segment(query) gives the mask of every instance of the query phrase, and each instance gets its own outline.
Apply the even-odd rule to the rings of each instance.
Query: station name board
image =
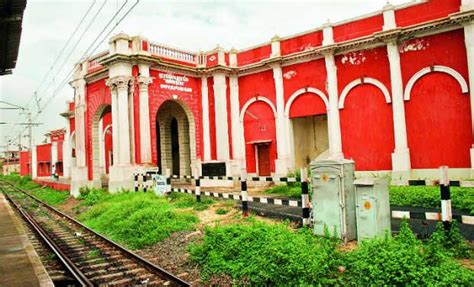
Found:
[[[162,89],[174,91],[188,92],[192,92],[192,88],[186,86],[189,82],[189,78],[185,76],[179,76],[171,74],[163,73],[159,73],[159,78],[161,81],[160,88]]]

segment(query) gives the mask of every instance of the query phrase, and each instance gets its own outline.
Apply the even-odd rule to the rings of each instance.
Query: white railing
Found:
[[[150,53],[167,58],[195,64],[196,62],[196,54],[191,52],[182,51],[177,49],[168,47],[158,44],[153,43],[149,43],[149,47]]]

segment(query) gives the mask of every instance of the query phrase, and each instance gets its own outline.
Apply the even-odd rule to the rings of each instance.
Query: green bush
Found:
[[[439,187],[433,186],[390,186],[390,204],[395,205],[410,206],[432,208],[440,208],[440,194]],[[474,214],[474,188],[462,187],[451,187],[451,200],[453,208],[458,209],[466,209],[470,210],[471,214]]]
[[[457,221],[453,221],[451,227],[449,231],[445,231],[443,224],[440,222],[437,223],[436,230],[430,237],[430,240],[428,241],[427,248],[430,253],[436,256],[445,256],[459,258],[471,258],[471,249],[467,242],[464,238],[460,233]]]
[[[80,215],[78,218],[91,228],[103,234],[116,241],[126,245],[130,248],[134,249],[153,244],[168,237],[171,233],[184,230],[191,230],[198,221],[196,217],[190,213],[178,212],[169,202],[165,197],[158,197],[152,193],[133,193],[131,192],[112,195],[101,200],[87,211]]]
[[[59,191],[48,187],[44,187],[42,188],[37,188],[33,190],[31,190],[31,194],[51,205],[59,205],[65,202],[69,196],[69,192],[67,191]]]
[[[462,267],[452,259],[440,248],[437,253],[443,256],[434,256],[429,247],[425,247],[421,242],[416,239],[406,222],[403,222],[399,237],[393,238],[387,235],[385,238],[380,238],[364,241],[359,248],[352,252],[348,252],[345,256],[346,268],[345,281],[345,285],[358,286],[470,286],[474,279],[474,272]]]
[[[335,248],[335,242],[324,238],[318,238],[312,235],[310,230],[305,229],[298,232],[292,232],[285,224],[276,224],[272,225],[256,222],[248,224],[240,224],[221,226],[206,229],[203,244],[191,245],[190,250],[193,261],[198,263],[202,268],[201,274],[205,280],[215,275],[222,274],[230,275],[240,285],[267,286],[277,285],[284,286],[307,285],[332,285],[336,283],[338,278],[337,268],[340,263],[340,257]]]
[[[95,188],[90,188],[86,187],[80,189],[80,194],[78,198],[80,200],[82,200],[82,205],[91,206],[103,201],[112,196],[107,190],[100,188],[101,189]]]
[[[201,275],[205,281],[215,275],[228,275],[234,280],[233,284],[238,285],[267,286],[377,286],[470,286],[474,280],[474,272],[464,268],[452,259],[452,253],[449,246],[436,245],[437,252],[433,253],[435,243],[425,244],[417,240],[405,221],[398,236],[394,238],[387,234],[384,238],[378,238],[364,241],[359,247],[352,251],[345,252],[336,250],[337,240],[313,236],[310,230],[304,229],[297,232],[292,231],[282,224],[268,224],[254,222],[250,224],[240,224],[221,226],[206,229],[203,242],[190,246],[191,259],[201,266]],[[459,238],[453,238],[454,245],[459,246]]]

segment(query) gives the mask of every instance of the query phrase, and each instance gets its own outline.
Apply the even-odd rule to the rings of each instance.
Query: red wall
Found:
[[[29,164],[30,166],[30,152],[28,151],[21,151],[19,155],[20,165],[20,175],[23,176],[29,175],[30,173]]]
[[[255,74],[242,76],[238,78],[239,87],[239,91],[240,109],[241,110],[244,104],[250,99],[256,96],[262,96],[270,99],[274,104],[275,100],[275,89],[272,69]]]
[[[432,20],[448,16],[449,14],[454,13],[458,11],[461,4],[461,0],[430,0],[428,2],[395,11],[396,20],[397,26],[403,27],[406,26],[410,26],[415,24]]]
[[[327,98],[326,83],[326,71],[324,59],[319,59],[321,60],[317,60],[304,63],[287,66],[282,68],[283,75],[284,89],[284,97],[286,103],[293,93],[302,88],[310,87],[318,89],[324,93]]]
[[[246,111],[244,118],[244,130],[246,157],[246,167],[248,173],[256,173],[255,150],[255,145],[248,142],[271,140],[270,149],[270,168],[273,173],[275,170],[275,159],[277,158],[276,139],[275,120],[273,111],[269,105],[262,101],[258,101],[251,104]]]
[[[353,88],[346,98],[344,109],[340,110],[340,117],[343,151],[345,158],[352,159],[355,161],[355,168],[360,171],[369,170],[392,170],[391,158],[391,154],[394,150],[394,138],[392,108],[391,105],[386,103],[384,96],[380,89],[372,85],[364,84]]]
[[[93,161],[92,153],[93,149],[92,144],[92,127],[94,118],[96,114],[101,112],[107,105],[111,105],[111,96],[109,88],[105,84],[106,79],[102,79],[95,82],[87,84],[87,92],[86,97],[88,105],[85,118],[86,126],[86,161],[88,168],[88,176],[89,180],[93,180],[93,166],[92,159]]]
[[[321,29],[317,31],[306,34],[283,40],[282,40],[280,44],[281,54],[284,55],[300,52],[313,48],[321,46],[323,38]]]
[[[208,80],[208,95],[209,117],[209,125],[211,153],[211,157],[212,161],[217,159],[216,138],[215,114],[215,101],[213,85],[214,85],[213,77],[209,77]]]
[[[106,172],[108,175],[109,171],[109,168],[111,164],[109,157],[109,155],[112,151],[113,154],[112,125],[111,127],[112,121],[112,117],[111,112],[107,112],[102,118],[103,126],[102,124],[104,139],[104,160]]]
[[[361,37],[370,35],[374,33],[382,30],[383,22],[383,18],[382,14],[354,21],[333,27],[334,42],[341,42]]]
[[[410,100],[405,102],[408,143],[410,150],[412,168],[437,168],[442,165],[447,165],[451,167],[466,168],[470,166],[469,150],[472,144],[469,94],[462,94],[459,84],[448,74],[435,72],[424,76],[415,83],[411,95]],[[458,30],[410,41],[401,46],[401,60],[403,81],[405,85],[414,74],[423,68],[433,65],[443,65],[456,70],[466,79],[468,79],[463,30]]]
[[[51,174],[51,145],[49,142],[48,144],[44,144],[36,146],[37,150],[37,176],[50,176]]]
[[[242,66],[258,62],[262,60],[270,57],[271,51],[271,45],[266,45],[244,51],[237,54],[237,62],[238,66]]]
[[[190,109],[194,119],[196,134],[196,157],[201,158],[201,121],[202,117],[201,110],[201,93],[199,79],[187,75],[188,80],[183,87],[192,89],[189,91],[169,90],[160,85],[166,85],[165,80],[159,77],[159,73],[183,76],[179,74],[176,74],[154,70],[150,70],[150,76],[155,78],[149,88],[150,121],[152,152],[152,162],[157,165],[157,150],[156,127],[156,118],[158,110],[162,103],[167,100],[173,100],[173,95],[177,95],[180,103]],[[190,124],[190,129],[192,128]]]

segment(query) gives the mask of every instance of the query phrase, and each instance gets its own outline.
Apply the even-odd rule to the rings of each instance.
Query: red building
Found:
[[[399,6],[386,5],[382,10],[350,20],[331,24],[292,36],[272,38],[269,42],[246,49],[225,51],[221,48],[202,53],[190,52],[155,43],[144,38],[118,34],[110,40],[110,50],[79,64],[71,84],[75,91],[74,101],[64,115],[68,118],[66,138],[71,157],[72,191],[84,185],[99,185],[106,179],[111,190],[131,187],[133,170],[155,167],[177,174],[239,175],[243,169],[254,175],[282,175],[304,166],[314,159],[333,158],[354,158],[358,173],[385,173],[397,178],[437,178],[439,165],[449,165],[451,177],[470,178],[474,167],[473,132],[473,103],[471,91],[474,87],[474,0],[430,0],[411,3]]]

